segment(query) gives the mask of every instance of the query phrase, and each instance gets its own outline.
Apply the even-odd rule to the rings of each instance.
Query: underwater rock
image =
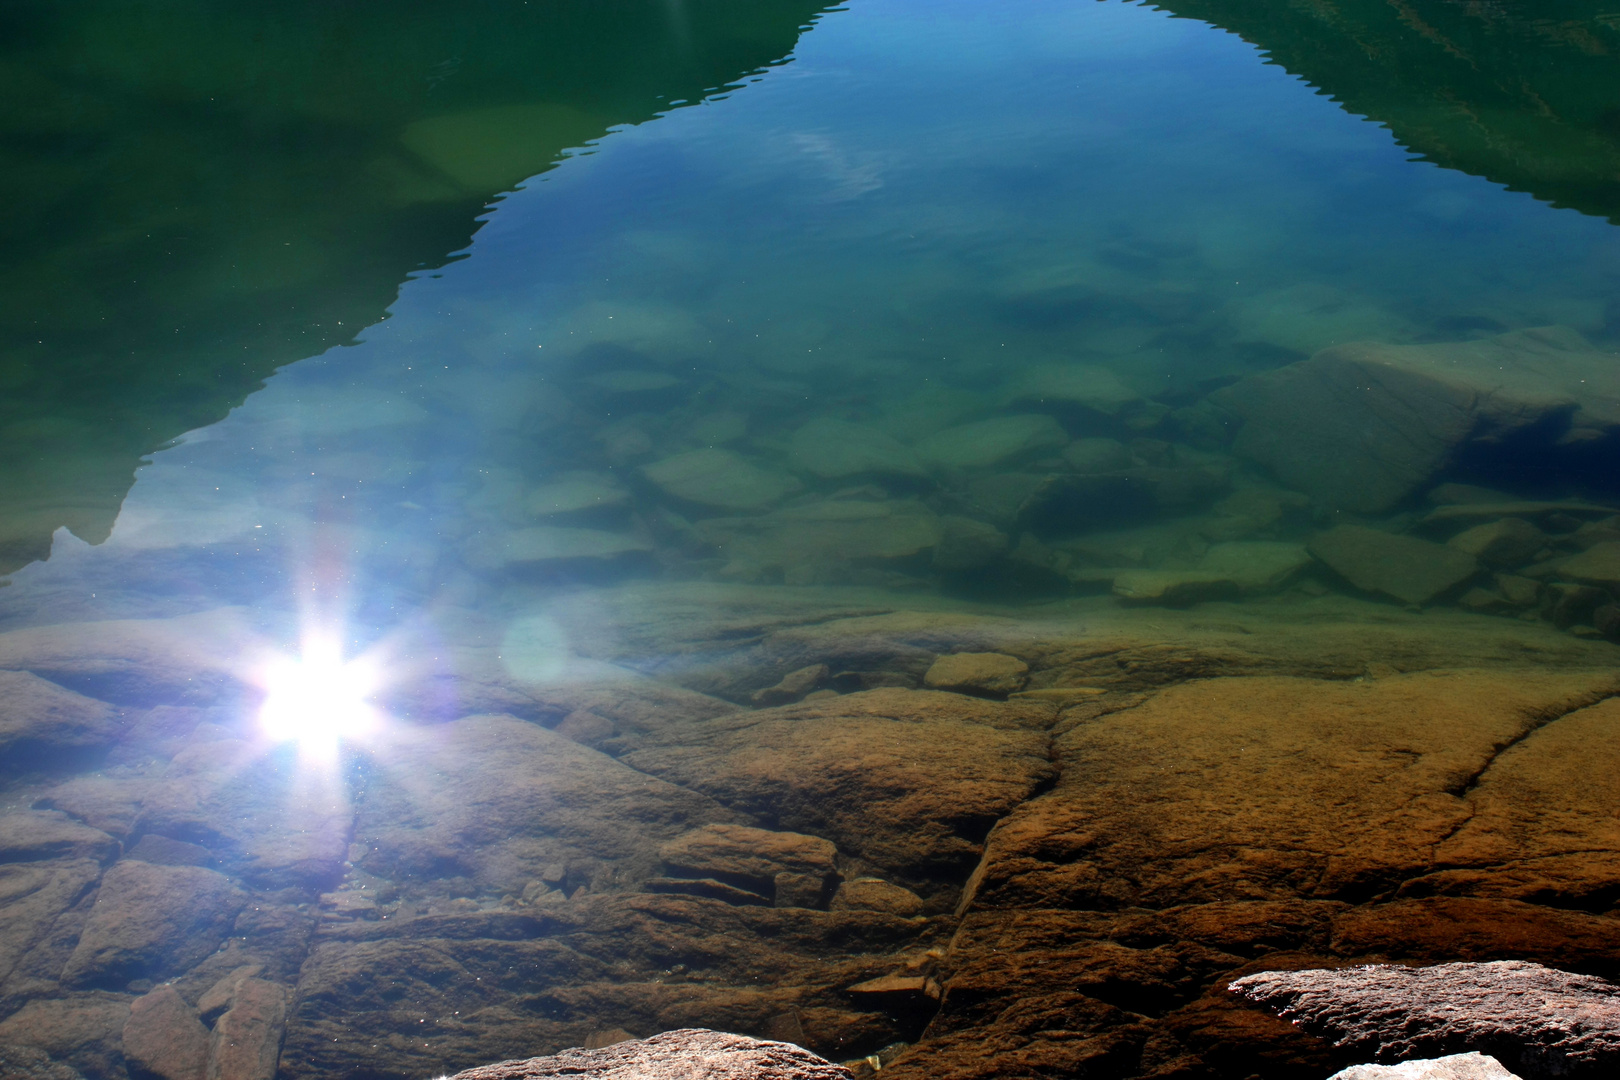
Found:
[[[807,666],[788,673],[774,685],[760,690],[751,695],[751,700],[754,704],[766,707],[790,703],[801,699],[822,684],[829,677],[830,671],[825,663]]]
[[[1620,585],[1620,541],[1605,541],[1594,544],[1581,553],[1566,559],[1558,564],[1559,573],[1575,580],[1611,586]]]
[[[879,878],[858,877],[842,883],[832,899],[830,909],[836,911],[872,911],[908,917],[920,914],[923,909],[923,900],[912,891]]]
[[[801,489],[799,481],[790,476],[766,470],[736,452],[722,449],[706,448],[680,453],[645,466],[641,471],[655,486],[674,498],[714,509],[738,512],[759,512]]]
[[[1084,473],[1101,472],[1113,472],[1132,467],[1135,463],[1130,451],[1123,443],[1111,438],[1092,437],[1077,439],[1064,449],[1063,458],[1075,471]]]
[[[1343,344],[1324,349],[1304,361],[1247,378],[1210,396],[1214,402],[1245,420],[1234,444],[1238,453],[1269,468],[1282,481],[1333,508],[1371,514],[1385,512],[1418,490],[1472,444],[1528,442],[1538,451],[1554,452],[1612,436],[1620,424],[1620,379],[1611,354],[1599,351],[1568,327],[1542,327],[1471,341],[1427,345]]]
[[[1472,1051],[1484,1051],[1526,1078],[1611,1076],[1620,1065],[1620,987],[1601,979],[1519,961],[1453,963],[1420,968],[1382,965],[1336,970],[1270,971],[1235,980],[1230,989],[1345,1049],[1384,1061]]]
[[[1497,588],[1501,594],[1511,605],[1521,608],[1534,606],[1539,597],[1542,586],[1536,579],[1510,574],[1498,573],[1494,578]]]
[[[610,532],[596,529],[549,526],[533,527],[478,535],[469,542],[466,553],[468,565],[481,571],[497,571],[519,566],[530,566],[588,560],[612,560],[649,553],[654,549],[651,541],[641,535]]]
[[[834,844],[821,838],[798,833],[774,831],[738,825],[716,824],[688,832],[660,847],[659,856],[673,874],[694,877],[710,877],[739,884],[769,900],[775,898],[777,906],[816,907],[837,875]],[[783,903],[784,899],[811,901],[807,903]],[[783,891],[792,894],[785,897],[777,894]]]
[[[933,565],[938,571],[961,572],[975,570],[994,562],[1006,553],[1010,545],[1007,535],[990,523],[956,515],[943,515],[939,518],[941,533],[934,550]]]
[[[1003,397],[1004,404],[1041,405],[1077,405],[1103,415],[1111,417],[1142,401],[1141,396],[1124,384],[1113,372],[1097,366],[1078,364],[1048,364],[1027,368],[1012,382]]]
[[[1451,793],[1485,772],[1502,746],[1541,726],[1547,716],[1585,707],[1617,687],[1613,676],[1595,671],[1583,677],[1471,672],[1405,675],[1355,683],[1280,677],[1234,677],[1183,683],[1057,736],[1053,753],[1065,765],[1054,789],[1019,806],[996,826],[968,889],[974,909],[1160,907],[1227,900],[1360,897],[1429,872],[1439,845],[1476,812],[1469,800]],[[1560,849],[1526,841],[1483,853],[1481,867],[1555,854]],[[1613,880],[1604,857],[1584,863],[1592,889]],[[1548,776],[1568,776],[1572,762],[1554,761]]]
[[[1395,1065],[1368,1064],[1352,1066],[1333,1075],[1327,1080],[1521,1080],[1493,1057],[1471,1051],[1434,1058],[1411,1060]]]
[[[1017,512],[1018,521],[1045,534],[1062,533],[1124,525],[1164,513],[1185,513],[1212,501],[1229,488],[1230,478],[1224,469],[1205,466],[1141,467],[1111,472],[1063,473],[1048,476],[1024,499]]]
[[[909,558],[938,544],[942,534],[940,518],[918,500],[880,500],[852,497],[820,500],[751,518],[714,518],[697,523],[698,534],[728,557],[727,575],[751,580],[769,570],[790,571],[820,565],[889,561]]]
[[[379,774],[373,778],[355,824],[355,839],[365,852],[357,861],[363,869],[393,879],[415,879],[419,885],[438,879],[469,879],[485,888],[516,892],[554,863],[577,863],[587,878],[592,867],[614,870],[631,880],[657,872],[657,846],[694,826],[735,817],[703,795],[652,779],[607,756],[538,725],[506,716],[476,716],[438,725],[397,731],[391,744],[376,753]],[[414,777],[433,776],[432,785],[418,785]]]
[[[916,447],[916,453],[925,464],[936,469],[966,469],[989,468],[1033,452],[1064,446],[1070,440],[1057,421],[1045,414],[1017,414],[998,417],[940,431],[921,440]]]
[[[168,619],[116,620],[31,627],[0,634],[0,669],[31,672],[44,678],[85,688],[92,685],[99,698],[117,705],[165,705],[206,704],[239,686],[231,663],[263,646],[262,638],[249,626],[241,608],[222,608]]]
[[[206,1080],[209,1056],[210,1034],[193,1008],[184,1001],[172,986],[164,985],[131,1002],[129,1018],[122,1030],[122,1051],[129,1064],[135,1066],[138,1075],[149,1075],[157,1080]]]
[[[1186,569],[1152,569],[1116,571],[1112,578],[1113,594],[1124,602],[1176,606],[1237,595],[1271,592],[1280,588],[1312,562],[1311,556],[1302,545],[1273,541],[1230,541],[1213,545],[1195,565]]]
[[[735,811],[766,816],[783,827],[826,837],[843,850],[893,874],[903,883],[937,888],[958,879],[978,857],[982,832],[1052,774],[1042,729],[1051,712],[1044,705],[1000,703],[953,693],[880,689],[753,712],[742,723],[726,719],[693,725],[665,736],[670,741],[629,751],[622,758],[630,767],[704,794]]]
[[[1234,597],[1239,593],[1239,587],[1229,574],[1220,571],[1189,568],[1180,570],[1125,570],[1112,574],[1112,593],[1122,601],[1129,603],[1148,603],[1178,606],[1200,601]]]
[[[998,653],[958,653],[939,657],[924,674],[923,684],[931,689],[985,694],[1003,697],[1022,688],[1029,670],[1028,665],[1018,658]]]
[[[603,474],[586,472],[563,473],[544,483],[529,490],[524,497],[524,508],[531,517],[552,517],[574,515],[628,506],[631,501],[631,492],[611,477]]]
[[[1470,819],[1435,849],[1436,869],[1407,883],[1411,893],[1471,894],[1530,900],[1555,898],[1562,905],[1597,908],[1610,890],[1620,889],[1620,823],[1607,809],[1620,804],[1620,700],[1610,699],[1559,716],[1500,753],[1466,793],[1472,809]]]
[[[75,1068],[54,1061],[48,1053],[35,1047],[21,1044],[0,1045],[0,1074],[15,1080],[86,1080]]]
[[[62,813],[51,811],[32,811],[0,815],[0,865],[56,859],[89,859],[104,863],[120,855],[120,844],[105,832],[80,824]]]
[[[99,862],[89,859],[29,860],[0,862],[0,895],[6,899],[0,906],[0,987],[9,993],[17,989],[16,984],[30,982],[30,975],[53,990],[66,955],[59,955],[51,962],[53,930],[83,898],[102,874]],[[30,956],[42,951],[43,971],[31,971]],[[65,944],[70,952],[74,941],[70,936]]]
[[[257,978],[247,978],[242,981],[234,993],[231,1006],[216,1022],[213,1028],[207,1080],[275,1080],[285,1030],[287,1001],[287,991],[278,984]]]
[[[876,428],[829,417],[821,417],[807,423],[794,433],[789,443],[789,458],[795,466],[824,479],[834,479],[862,475],[912,477],[922,477],[926,474],[915,453],[890,435]]]
[[[121,986],[135,979],[156,978],[186,970],[214,951],[229,932],[236,915],[247,898],[226,876],[200,867],[158,866],[126,859],[115,864],[102,878],[100,889],[76,948],[62,973],[63,984],[78,986]]]
[[[634,1076],[638,1080],[853,1080],[852,1073],[793,1044],[760,1040],[702,1029],[683,1029],[594,1050],[572,1049],[553,1056],[506,1062],[465,1070],[447,1080],[528,1080],[549,1077],[609,1078]]]
[[[1422,605],[1471,579],[1480,568],[1472,554],[1439,544],[1358,526],[1343,525],[1313,536],[1308,545],[1309,552],[1357,588],[1384,595],[1407,604]]]
[[[1446,544],[1469,554],[1488,566],[1498,568],[1520,564],[1535,556],[1547,543],[1547,536],[1534,525],[1522,519],[1510,517],[1472,527],[1450,538]]]
[[[0,757],[14,763],[16,755],[26,750],[80,750],[105,746],[118,734],[119,714],[112,706],[66,689],[26,671],[0,671],[0,700],[5,700],[5,708],[0,711]]]
[[[92,1078],[124,1076],[121,1035],[131,1011],[128,997],[100,994],[86,994],[29,1001],[0,1023],[0,1047],[30,1046],[48,1053],[50,1057]]]

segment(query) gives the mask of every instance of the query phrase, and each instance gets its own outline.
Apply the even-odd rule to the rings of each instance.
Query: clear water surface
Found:
[[[193,6],[174,35],[116,5],[21,10],[0,77],[34,94],[7,108],[12,200],[5,351],[2,629],[238,609],[267,656],[302,657],[330,679],[282,721],[345,692],[340,663],[366,655],[437,663],[450,699],[461,693],[452,644],[493,642],[514,678],[560,679],[587,654],[678,677],[681,662],[625,612],[624,589],[674,584],[745,621],[844,603],[1038,615],[1125,610],[1124,571],[1194,572],[1225,541],[1301,544],[1334,523],[1403,530],[1432,509],[1437,483],[1501,489],[1501,500],[1607,503],[1607,453],[1528,471],[1448,463],[1384,508],[1344,508],[1233,449],[1217,392],[1349,341],[1434,346],[1557,324],[1606,353],[1620,340],[1620,234],[1609,220],[1615,181],[1586,174],[1620,139],[1606,83],[1572,77],[1620,50],[1620,12],[1595,3],[1430,29],[1476,50],[1464,77],[1416,51],[1350,49],[1344,42],[1405,33],[1366,4],[1326,28],[1220,10],[1064,0],[859,0],[828,10],[668,2],[585,13],[554,5],[532,25],[510,5],[468,5],[453,19],[422,4],[369,26],[297,7],[249,18]],[[1340,596],[1400,609],[1318,564],[1269,588],[1174,597],[1257,611]],[[1553,536],[1601,520],[1608,510],[1537,524]],[[1274,509],[1222,532],[1254,499]],[[1460,589],[1423,603],[1456,611]],[[1062,486],[1101,473],[1114,487]]]

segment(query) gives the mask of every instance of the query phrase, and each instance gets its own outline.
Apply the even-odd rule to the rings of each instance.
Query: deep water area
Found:
[[[1356,962],[1524,959],[1611,977],[1620,963],[1620,283],[1620,2],[1104,2],[612,0],[219,4],[24,1],[0,13],[0,630],[0,1074],[49,1080],[404,1080],[691,1026],[794,1041],[867,1077],[1323,1078],[1350,1059],[1223,990],[1241,974]]]

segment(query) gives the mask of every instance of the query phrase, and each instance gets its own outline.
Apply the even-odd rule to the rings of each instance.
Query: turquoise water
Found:
[[[1476,177],[1418,162],[1381,127],[1347,113],[1232,35],[1133,5],[1023,5],[1014,10],[869,4],[825,15],[782,66],[702,103],[637,125],[620,124],[491,204],[473,241],[442,269],[408,276],[382,322],[363,310],[346,346],[303,359],[283,345],[280,369],[227,418],[184,435],[141,465],[110,540],[57,534],[52,559],[16,573],[7,602],[13,620],[33,620],[31,593],[80,618],[218,599],[275,605],[315,527],[353,552],[346,572],[421,604],[462,564],[459,542],[470,532],[537,523],[496,505],[555,474],[584,470],[637,483],[636,467],[676,450],[725,445],[777,467],[786,434],[827,415],[876,427],[905,442],[997,411],[1028,370],[1078,361],[1115,376],[1142,415],[1132,427],[1070,407],[1065,434],[1185,441],[1190,434],[1149,414],[1193,405],[1207,390],[1345,341],[1435,342],[1558,322],[1605,341],[1620,255],[1611,225]],[[710,560],[660,548],[658,574],[705,576]],[[605,369],[668,384],[616,392],[590,383]],[[480,122],[488,108],[438,114],[446,130]],[[902,478],[896,494],[932,495],[933,484]],[[81,489],[35,497],[72,504]],[[849,486],[812,476],[809,491]]]
[[[626,587],[679,584],[745,626],[871,604],[1006,614],[1221,603],[1224,617],[1351,597],[1374,613],[1415,609],[1539,623],[1595,640],[1620,633],[1613,570],[1567,564],[1619,538],[1614,358],[1620,343],[1620,188],[1602,162],[1620,143],[1606,72],[1620,46],[1620,8],[1582,3],[1530,17],[1509,5],[1471,22],[1438,2],[1424,34],[1355,4],[1318,23],[1200,4],[860,0],[830,9],[670,1],[645,5],[331,11],[288,4],[251,16],[194,5],[158,13],[35,4],[1,17],[0,84],[19,87],[0,136],[12,156],[3,351],[0,631],[235,610],[269,654],[388,657],[437,672],[440,698],[364,688],[404,723],[454,719],[487,676],[458,668],[455,649],[477,639],[520,681],[566,681],[568,665],[607,657],[642,672],[685,671],[671,641],[640,626]],[[1285,387],[1281,411],[1246,404],[1255,380],[1361,341],[1442,372],[1536,368],[1522,427],[1486,413],[1477,379],[1448,410],[1468,421],[1424,457],[1397,431]],[[1423,541],[1419,563],[1467,526],[1528,520],[1532,539],[1487,551],[1440,583],[1409,588],[1338,555],[1320,537],[1340,526]],[[121,660],[76,665],[71,632],[55,670],[74,691],[161,705]],[[10,780],[13,807],[30,802],[82,759],[45,757]],[[205,699],[249,729],[265,685],[246,677]],[[719,693],[745,705],[783,673],[764,670]],[[259,663],[202,631],[219,670]],[[1391,461],[1400,478],[1370,494],[1356,484]],[[139,973],[103,992],[145,993],[160,976]],[[459,886],[470,903],[499,900],[487,883]],[[85,1076],[122,1074],[83,1057]]]

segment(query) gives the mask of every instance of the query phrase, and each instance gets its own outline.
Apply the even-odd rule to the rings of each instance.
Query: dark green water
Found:
[[[1311,3],[854,0],[841,8],[758,0],[213,4],[27,1],[0,12],[0,630],[236,609],[292,654],[299,616],[350,655],[403,634],[428,653],[476,620],[515,679],[551,679],[573,650],[551,612],[603,610],[597,631],[651,670],[680,665],[605,597],[627,583],[690,583],[750,625],[855,588],[930,608],[1232,603],[1257,611],[1350,596],[1377,613],[1413,608],[1539,623],[1595,640],[1620,632],[1620,4],[1340,0]],[[1322,541],[1340,526],[1423,542],[1414,555]],[[1527,528],[1488,549],[1458,534],[1506,519]],[[450,700],[473,678],[434,652]],[[1419,586],[1381,572],[1410,558]]]

